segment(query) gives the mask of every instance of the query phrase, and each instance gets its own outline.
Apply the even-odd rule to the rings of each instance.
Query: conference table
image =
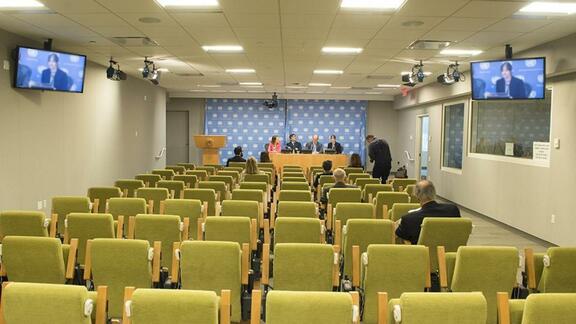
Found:
[[[349,160],[347,154],[303,154],[281,153],[270,153],[270,158],[279,174],[280,174],[283,166],[286,165],[294,165],[301,166],[306,173],[306,175],[310,167],[315,166],[321,166],[323,161],[328,160],[332,160],[333,168],[340,167],[347,167]]]

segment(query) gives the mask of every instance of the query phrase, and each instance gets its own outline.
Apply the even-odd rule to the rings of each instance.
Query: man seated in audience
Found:
[[[306,150],[311,150],[313,154],[320,153],[323,151],[323,146],[319,141],[319,136],[316,134],[314,134],[312,138],[312,141],[306,144],[305,146]]]
[[[457,206],[452,204],[441,204],[436,202],[436,193],[435,188],[432,182],[428,180],[422,180],[417,183],[414,190],[414,194],[420,201],[421,208],[411,211],[397,222],[396,236],[404,240],[409,241],[414,245],[417,244],[420,233],[422,223],[425,217],[460,217],[460,212]]]
[[[226,165],[228,167],[231,161],[232,162],[246,162],[246,161],[243,157],[243,151],[241,146],[238,146],[234,148],[234,157],[228,159]]]
[[[322,203],[325,204],[328,202],[328,194],[331,188],[356,188],[356,186],[354,185],[347,184],[346,181],[347,178],[346,173],[343,169],[339,168],[338,168],[334,170],[333,175],[335,181],[334,185],[328,187],[323,189],[321,200]]]
[[[322,164],[323,172],[316,175],[314,179],[313,186],[314,190],[315,189],[317,188],[319,184],[319,180],[322,175],[333,175],[332,170],[332,161],[328,160],[324,160]]]

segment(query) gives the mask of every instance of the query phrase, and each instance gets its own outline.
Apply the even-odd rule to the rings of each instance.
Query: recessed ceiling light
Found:
[[[245,90],[231,90],[228,92],[237,93],[244,93],[247,91]]]
[[[239,68],[237,69],[226,69],[225,71],[228,73],[238,73],[236,74],[245,73],[255,73],[255,71],[254,69],[244,68]]]
[[[260,82],[239,82],[239,85],[244,86],[262,86],[262,83]]]
[[[294,85],[292,86],[285,86],[286,89],[305,89],[309,87],[305,86],[302,86]]]
[[[207,46],[202,46],[203,50],[210,53],[234,53],[243,52],[243,47],[238,45],[211,45]]]
[[[560,2],[541,2],[537,1],[529,4],[520,9],[518,13],[535,14],[547,14],[568,15],[576,13],[576,3]]]
[[[380,88],[400,88],[400,85],[390,84],[378,84],[377,87]]]
[[[379,10],[383,10],[390,11],[398,9],[404,4],[405,0],[342,0],[341,4],[341,8],[350,9],[362,9]]]
[[[18,9],[19,8],[40,8],[45,7],[43,6],[45,5],[38,1],[34,0],[0,0],[0,8]]]
[[[329,83],[309,83],[308,86],[317,87],[329,87],[332,85]]]
[[[205,84],[207,85],[201,84],[199,85],[198,86],[198,87],[209,88],[218,88],[222,86],[220,85],[211,85]]]
[[[364,50],[361,48],[341,47],[323,47],[322,50],[323,53],[332,54],[357,54],[362,52]]]
[[[331,87],[331,89],[340,90],[352,89],[350,88],[352,87],[346,86],[334,86],[336,87]]]
[[[194,89],[192,89],[187,91],[191,92],[203,92],[206,90]]]
[[[482,51],[480,50],[475,50],[455,49],[445,49],[440,52],[441,55],[464,56],[474,56],[482,53]]]
[[[413,73],[410,71],[403,71],[402,70],[401,75],[409,75]],[[425,70],[424,75],[428,76],[433,74],[431,73],[433,72],[426,71]]]
[[[219,5],[217,0],[156,0],[161,6],[166,7],[192,8],[209,8],[218,7]]]
[[[343,71],[341,70],[314,70],[313,73],[316,74],[343,74]]]

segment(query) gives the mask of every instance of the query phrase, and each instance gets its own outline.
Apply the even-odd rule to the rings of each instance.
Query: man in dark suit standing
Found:
[[[336,141],[336,134],[335,136],[334,134],[330,136],[330,141],[327,145],[327,149],[332,149],[334,150],[336,154],[341,154],[343,150],[343,148],[341,144]]]
[[[346,173],[343,169],[339,168],[338,168],[334,170],[333,175],[335,181],[334,185],[328,187],[323,189],[322,193],[321,202],[325,205],[328,201],[328,194],[331,188],[356,188],[356,186],[355,185],[351,185],[346,183]]]
[[[414,194],[420,201],[421,208],[410,212],[401,218],[397,223],[396,236],[404,240],[409,241],[414,245],[416,245],[418,241],[423,220],[427,217],[460,217],[460,212],[457,206],[452,204],[441,204],[436,202],[436,193],[435,188],[432,182],[428,180],[422,180],[417,183],[414,190]]]
[[[238,146],[234,148],[234,157],[228,159],[226,165],[228,167],[231,161],[232,162],[246,162],[246,161],[243,157],[243,151],[241,146]]]
[[[510,98],[516,99],[520,99],[527,98],[526,89],[524,83],[521,79],[517,78],[512,75],[512,65],[508,62],[504,62],[501,66],[501,73],[502,77],[496,83],[496,92],[500,94],[504,93]]]
[[[302,151],[302,147],[301,143],[297,141],[297,137],[296,134],[290,134],[289,138],[289,142],[286,145],[286,149],[289,150],[293,151],[294,153]]]
[[[373,135],[366,136],[366,141],[368,144],[368,151],[369,157],[371,162],[374,162],[372,173],[372,177],[377,179],[381,179],[381,183],[385,184],[389,176],[391,168],[391,162],[392,160],[390,150],[388,143],[384,140],[378,139]]]

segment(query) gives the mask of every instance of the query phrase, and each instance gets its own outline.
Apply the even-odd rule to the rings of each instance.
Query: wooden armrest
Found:
[[[181,235],[181,241],[184,241],[189,239],[190,218],[188,217],[184,217],[183,220],[183,227]]]
[[[425,280],[425,288],[429,289],[427,290],[429,291],[431,287],[431,271],[430,258],[428,258],[427,265],[427,270]],[[429,255],[430,251],[429,247],[425,247],[428,251],[428,255]]]
[[[154,241],[153,248],[152,272],[152,279],[153,283],[157,283],[160,281],[160,277],[161,249],[161,241]]]
[[[70,243],[69,251],[66,269],[66,279],[70,280],[74,279],[76,261],[77,257],[78,243],[78,239],[72,239]]]
[[[202,218],[198,218],[197,221],[197,239],[198,241],[202,241],[203,240],[204,232],[202,226],[203,228],[204,221]]]
[[[221,212],[221,203],[218,201],[216,201],[215,206],[215,213],[216,215],[214,216],[220,216]]]
[[[178,257],[177,258],[178,251],[180,248],[180,242],[174,242],[173,245],[172,256],[171,275],[171,279],[172,283],[178,283],[179,279],[179,267],[180,263]]]
[[[66,219],[65,218],[64,225],[65,225],[64,232],[63,244],[69,244],[69,235],[68,228],[66,223]]]
[[[208,214],[208,202],[203,202],[202,205],[202,218],[206,219]]]
[[[509,301],[509,297],[508,293],[504,292],[499,292],[497,293],[498,323],[501,324],[510,324],[511,319],[510,316]]]
[[[350,292],[349,292],[352,298],[352,302],[354,307],[359,310],[358,311],[357,314],[354,314],[358,316],[354,316],[353,321],[354,324],[359,324],[360,322],[360,300],[359,293],[356,291],[352,291]]]
[[[123,305],[125,305],[127,301],[131,300],[133,294],[135,289],[135,287],[125,287],[124,292],[124,301]],[[130,317],[128,317],[128,315],[126,311],[126,307],[121,308],[123,309],[122,324],[130,324],[131,322]]]
[[[50,237],[55,238],[57,234],[57,228],[58,218],[58,214],[54,213],[51,215],[49,233]]]
[[[124,216],[120,215],[117,218],[117,225],[116,234],[116,238],[123,238],[124,220]]]
[[[90,212],[94,213],[98,213],[99,211],[100,200],[98,199],[94,199],[94,201],[92,205],[92,211]]]
[[[274,202],[271,207],[271,211],[269,216],[270,222],[270,228],[273,229],[275,228],[275,220],[276,216],[277,208],[276,202]]]
[[[261,323],[260,318],[261,310],[261,306],[262,292],[263,291],[254,289],[252,292],[251,309],[251,313],[250,324],[259,324]]]
[[[333,208],[331,204],[328,204],[327,207],[326,227],[329,231],[330,230],[332,229],[333,213]]]
[[[527,281],[528,289],[535,290],[536,288],[535,262],[534,257],[534,252],[532,248],[526,248],[525,251],[525,269],[527,277]]]
[[[269,219],[265,219],[264,222],[264,243],[270,243],[270,234]]]
[[[223,290],[221,291],[220,306],[220,324],[230,324],[231,316],[231,291],[229,290]]]
[[[257,220],[255,219],[251,219],[250,228],[250,247],[252,251],[256,251],[257,250],[258,236],[258,231]]]
[[[91,246],[92,240],[87,240],[86,245],[85,259],[83,280],[90,280],[91,278]]]
[[[334,237],[333,244],[338,245],[339,245],[342,243],[341,239],[342,231],[342,227],[341,220],[336,220],[335,222]]]
[[[438,246],[437,249],[439,272],[440,285],[441,289],[446,289],[448,285],[447,280],[447,272],[446,259],[445,250],[444,246]]]
[[[176,199],[176,194],[175,190],[171,190],[170,193],[170,198],[175,199]],[[161,214],[163,214],[162,211]]]
[[[162,200],[160,202],[159,210],[159,214],[165,214],[165,202],[166,201]],[[172,198],[176,198],[173,196],[174,194],[174,190],[172,190],[172,194]]]
[[[261,229],[263,229],[264,211],[264,207],[262,202],[258,203],[259,208],[258,212],[258,223]]]
[[[386,292],[378,292],[378,320],[377,324],[387,324],[388,316],[388,297]]]
[[[262,284],[266,286],[269,285],[269,276],[270,248],[270,244],[263,244],[262,261],[261,280]]]
[[[97,296],[96,309],[95,324],[107,324],[107,315],[108,293],[108,286],[97,286]]]
[[[360,248],[357,244],[352,247],[352,283],[353,287],[359,287],[360,285],[360,268],[361,264],[360,255]]]
[[[123,197],[128,197],[128,189],[124,189],[123,192],[122,198]]]
[[[244,243],[242,245],[241,270],[241,281],[242,285],[248,285],[249,283],[249,277],[250,257],[251,255],[249,245],[250,244]]]
[[[148,214],[153,214],[154,212],[154,202],[153,200],[149,200],[148,203]]]
[[[384,219],[388,219],[390,218],[389,215],[388,207],[385,203],[382,208],[383,208],[382,214],[383,218]]]
[[[368,196],[368,202],[373,204],[374,206],[375,204],[375,202],[373,198],[373,194],[371,193],[369,193]]]
[[[335,262],[337,263],[333,264],[333,285],[334,287],[338,287],[340,284],[340,262]],[[340,256],[340,246],[338,245],[333,245],[333,247],[334,253]]]
[[[134,239],[135,235],[135,216],[130,216],[129,219],[128,224],[128,228],[127,239]]]

